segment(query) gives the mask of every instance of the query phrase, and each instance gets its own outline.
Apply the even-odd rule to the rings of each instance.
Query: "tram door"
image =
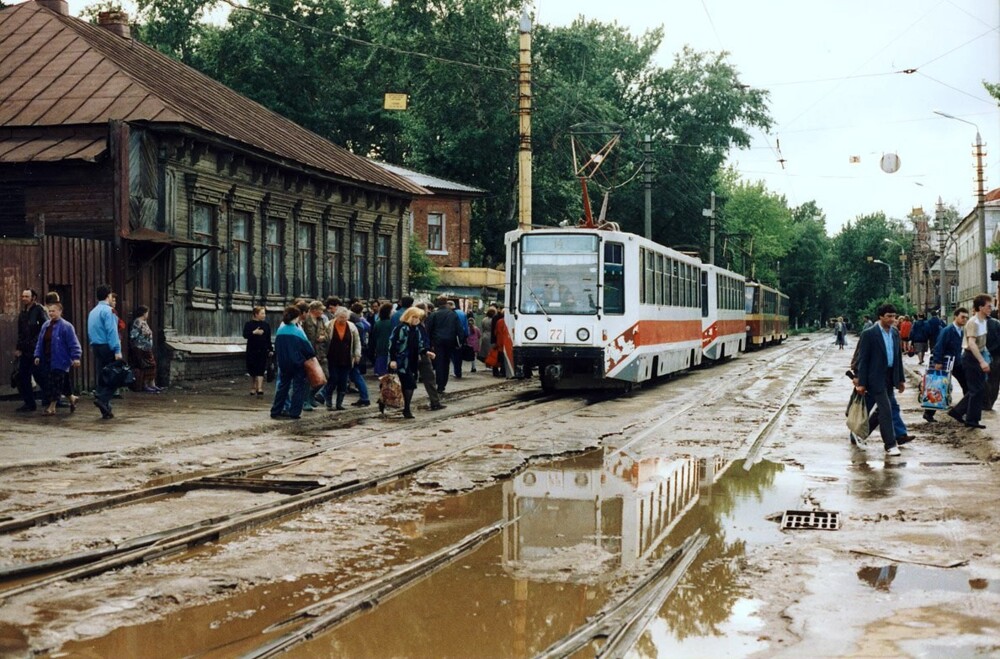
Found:
[[[702,304],[702,317],[706,319],[709,315],[709,274],[707,270],[702,270],[701,276]]]

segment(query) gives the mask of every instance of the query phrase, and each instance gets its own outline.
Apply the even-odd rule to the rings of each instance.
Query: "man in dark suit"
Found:
[[[961,365],[961,356],[963,344],[964,328],[969,319],[969,311],[962,306],[954,310],[954,322],[939,332],[937,340],[933,348],[930,363],[936,370],[942,370],[946,368],[948,363],[952,364],[951,374],[958,382],[964,394],[966,387],[966,382]],[[935,422],[935,410],[925,410],[922,417],[929,423]],[[956,397],[952,395],[952,401]]]
[[[895,402],[893,388],[902,394],[905,388],[900,335],[894,327],[896,308],[890,304],[882,304],[877,311],[879,321],[862,333],[859,341],[857,371],[858,383],[855,388],[860,395],[871,394],[879,411],[879,427],[886,454],[890,456],[900,455],[893,427],[892,416],[890,410]]]

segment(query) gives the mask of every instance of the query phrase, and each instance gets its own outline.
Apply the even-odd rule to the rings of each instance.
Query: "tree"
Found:
[[[409,246],[409,259],[408,286],[409,290],[431,291],[438,286],[440,279],[436,267],[418,243],[415,236],[411,234]]]
[[[762,182],[752,183],[735,180],[735,175],[732,171],[723,183],[725,202],[720,213],[720,224],[723,228],[723,262],[750,278],[772,285],[779,284],[779,263],[791,249],[795,236],[791,213],[783,196],[770,192]]]
[[[830,240],[826,233],[825,216],[813,200],[791,210],[793,238],[792,246],[782,261],[781,274],[781,289],[789,296],[790,318],[793,325],[808,325],[817,320],[822,326],[828,318],[834,315],[830,302],[830,287],[827,275]]]

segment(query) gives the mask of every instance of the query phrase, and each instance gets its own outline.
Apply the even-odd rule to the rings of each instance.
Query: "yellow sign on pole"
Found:
[[[406,110],[408,106],[408,95],[404,93],[384,93],[384,109],[389,110]]]

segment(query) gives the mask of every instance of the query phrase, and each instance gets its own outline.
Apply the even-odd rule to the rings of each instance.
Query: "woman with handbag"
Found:
[[[46,373],[43,403],[46,407],[42,414],[48,416],[55,415],[56,405],[66,386],[66,380],[71,366],[77,368],[81,365],[82,350],[73,325],[62,319],[63,306],[57,302],[47,305],[49,319],[41,327],[34,353],[34,364]],[[70,413],[76,410],[77,396],[69,395]]]
[[[153,348],[153,334],[148,322],[149,307],[141,305],[136,308],[131,329],[129,333],[131,365],[138,373],[136,385],[138,390],[148,393],[159,393],[163,390],[155,385],[157,365]]]
[[[424,318],[424,312],[416,307],[409,307],[401,316],[399,324],[393,332],[389,353],[390,359],[389,368],[398,372],[404,400],[403,417],[409,419],[414,419],[411,409],[411,401],[416,388],[421,356],[425,354],[432,360],[436,355],[428,350],[422,334],[418,327]],[[380,411],[385,408],[380,400]]]
[[[331,389],[332,385],[336,385],[336,410],[344,410],[343,401],[347,391],[347,383],[352,370],[361,360],[361,343],[359,333],[355,325],[349,321],[351,312],[346,306],[338,306],[332,323],[329,329],[329,346],[327,356],[327,362],[330,374],[330,385],[327,390]],[[327,399],[327,407],[331,407],[328,394]]]
[[[300,418],[305,398],[309,390],[306,380],[305,362],[316,356],[313,347],[300,326],[302,312],[295,306],[288,306],[283,313],[283,322],[275,335],[274,346],[279,372],[278,383],[270,413],[272,419],[289,418],[295,420]]]
[[[267,310],[262,306],[258,306],[253,309],[251,320],[244,324],[243,336],[246,340],[246,370],[251,379],[251,386],[250,395],[262,396],[264,382],[273,352],[271,337],[271,328],[265,319]]]

